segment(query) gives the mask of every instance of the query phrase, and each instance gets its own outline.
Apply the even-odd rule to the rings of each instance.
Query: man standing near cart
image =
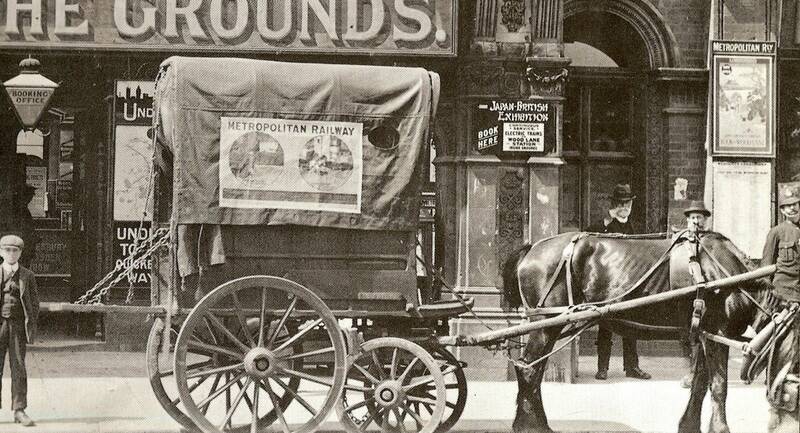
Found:
[[[612,191],[608,213],[603,219],[588,227],[586,231],[598,233],[609,233],[632,234],[636,233],[633,223],[629,219],[635,197],[629,184],[617,184]],[[600,380],[607,380],[612,343],[612,331],[601,323],[598,327],[598,332],[596,341],[598,358],[598,370],[594,378]],[[636,339],[632,337],[623,337],[623,366],[627,377],[647,380],[652,376],[640,369],[638,356]]]
[[[25,246],[23,239],[15,235],[5,235],[0,238],[0,256],[4,260],[0,266],[0,279],[2,291],[0,295],[0,375],[1,377],[7,352],[10,360],[12,407],[14,422],[27,427],[36,425],[25,412],[27,405],[27,374],[25,360],[27,344],[33,342],[36,334],[39,305],[37,287],[33,272],[18,263]]]
[[[785,220],[771,229],[768,233],[764,248],[761,266],[777,264],[777,270],[772,279],[773,291],[777,304],[773,311],[778,312],[783,310],[800,308],[800,259],[798,255],[800,247],[800,182],[791,182],[778,185],[778,206]],[[778,371],[777,377],[768,377],[768,389],[780,392],[768,392],[768,399],[771,405],[768,431],[772,433],[800,431],[800,404],[798,400],[800,369],[798,358],[800,334],[800,320],[794,319],[794,337],[791,333],[787,338],[794,338],[794,354],[788,354],[788,362],[785,366],[776,366]]]

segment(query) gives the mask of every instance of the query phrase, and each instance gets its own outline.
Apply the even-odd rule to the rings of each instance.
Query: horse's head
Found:
[[[708,309],[711,314],[705,322],[715,331],[719,330],[730,336],[735,337],[741,335],[746,329],[748,325],[754,324],[760,317],[761,313],[755,302],[741,291],[746,291],[760,304],[764,303],[771,289],[771,285],[768,278],[761,278],[743,282],[736,286],[721,289],[718,293],[706,293],[706,302],[716,306]],[[700,263],[705,276],[709,281],[743,273],[755,269],[754,264],[724,235],[714,232],[704,232],[700,238]]]

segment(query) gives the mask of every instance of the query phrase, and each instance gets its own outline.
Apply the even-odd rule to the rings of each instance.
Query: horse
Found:
[[[511,307],[538,307],[532,311],[530,320],[539,320],[564,311],[564,307],[576,306],[584,308],[647,296],[671,290],[670,263],[671,252],[684,246],[685,238],[671,239],[665,237],[613,235],[609,234],[565,233],[523,247],[511,254],[504,264],[502,274],[506,300]],[[574,328],[551,327],[530,332],[520,363],[515,367],[518,384],[517,408],[513,426],[514,432],[551,432],[542,402],[541,383],[546,365],[546,354],[551,352],[557,340],[580,331]],[[729,432],[725,411],[727,387],[728,346],[704,340],[703,350],[698,350],[688,404],[678,424],[680,433],[700,432],[702,402],[707,390],[711,388],[712,410],[709,432]],[[732,338],[739,337],[756,318],[759,311],[756,304],[768,294],[771,286],[767,278],[745,281],[739,286],[700,293],[707,309],[699,323],[703,331]],[[600,318],[615,332],[640,339],[664,338],[664,329],[678,329],[687,336],[692,319],[694,299],[689,296],[623,311],[610,318]],[[719,233],[703,232],[693,244],[702,274],[709,281],[743,273],[753,269],[748,259],[729,239]],[[755,299],[743,292],[755,292]]]

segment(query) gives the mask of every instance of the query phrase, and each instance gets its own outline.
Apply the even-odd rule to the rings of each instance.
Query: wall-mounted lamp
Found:
[[[34,130],[44,110],[58,85],[58,84],[40,74],[39,70],[41,65],[37,59],[28,58],[19,62],[20,74],[3,83],[17,115],[25,130]]]

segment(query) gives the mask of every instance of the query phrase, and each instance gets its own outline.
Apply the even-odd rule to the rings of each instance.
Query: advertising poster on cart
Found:
[[[220,134],[219,199],[221,207],[236,208],[263,208],[358,213],[361,209],[362,165],[362,123],[345,122],[233,117],[222,117]]]
[[[714,51],[713,66],[713,99],[714,137],[713,146],[714,156],[774,156],[775,124],[775,79],[774,74],[775,42],[752,42],[714,41],[712,45]]]

